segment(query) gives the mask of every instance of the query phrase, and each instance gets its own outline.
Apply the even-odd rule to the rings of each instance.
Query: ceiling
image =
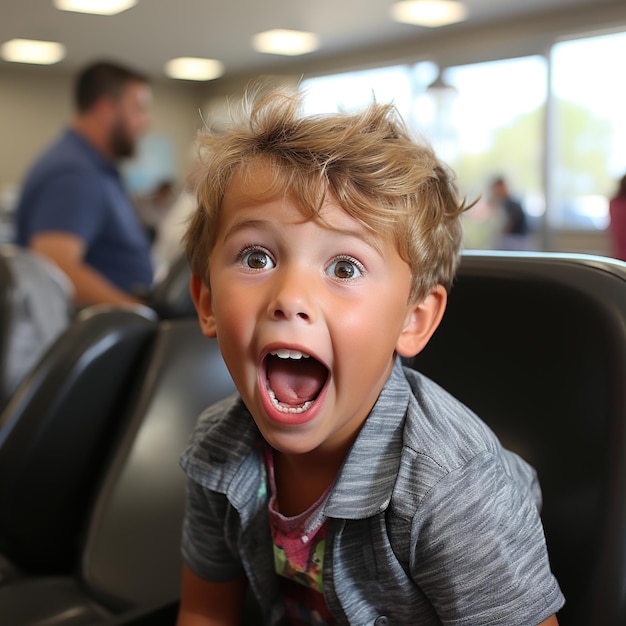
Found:
[[[115,16],[97,16],[57,11],[50,0],[2,0],[0,11],[0,44],[12,38],[28,38],[62,42],[67,48],[67,57],[48,71],[70,71],[96,58],[116,59],[130,64],[157,80],[164,76],[163,66],[169,59],[180,56],[198,56],[219,59],[225,64],[226,76],[274,71],[296,66],[302,59],[263,54],[253,51],[249,43],[252,34],[272,28],[288,28],[315,32],[320,39],[321,49],[306,56],[307,62],[354,54],[372,47],[395,44],[432,34],[432,30],[393,22],[389,18],[390,0],[140,0],[135,7]],[[575,7],[622,4],[625,0],[464,0],[469,10],[469,22],[459,25],[448,26],[446,30],[467,28],[493,21],[509,21],[548,11],[566,11]],[[0,60],[0,70],[15,65]]]

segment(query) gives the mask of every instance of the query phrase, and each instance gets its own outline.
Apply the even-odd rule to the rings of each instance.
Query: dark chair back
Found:
[[[567,599],[559,618],[560,626],[621,625],[626,623],[626,405],[626,264],[608,259],[576,255],[494,254],[465,254],[463,259],[443,322],[424,351],[409,363],[442,385],[469,406],[493,428],[505,445],[519,453],[537,469],[544,496],[542,515],[553,570]]]
[[[165,276],[154,288],[148,299],[148,304],[154,308],[162,319],[171,319],[197,316],[190,292],[191,269],[186,257],[182,254],[177,260],[173,262]]]
[[[75,567],[80,549],[80,532],[86,521],[101,468],[116,438],[132,386],[130,382],[146,360],[156,331],[156,322],[153,312],[145,308],[96,307],[84,309],[51,346],[17,390],[0,416],[0,552],[19,569],[29,574],[67,573]]]
[[[188,444],[190,434],[201,412],[211,404],[234,392],[235,388],[223,361],[216,341],[204,338],[196,318],[161,322],[153,354],[129,425],[113,459],[96,503],[83,556],[83,582],[91,595],[107,606],[116,609],[175,601],[179,597],[182,561],[180,543],[185,497],[186,478],[179,464],[179,457]]]

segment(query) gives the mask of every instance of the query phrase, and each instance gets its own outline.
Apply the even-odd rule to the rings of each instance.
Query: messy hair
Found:
[[[451,174],[429,146],[414,141],[393,105],[374,102],[361,112],[306,116],[301,116],[302,95],[279,90],[253,96],[244,102],[243,109],[246,115],[222,131],[205,131],[200,135],[201,164],[194,177],[196,184],[197,208],[191,218],[184,238],[185,248],[193,271],[209,285],[209,257],[214,245],[223,198],[234,175],[245,176],[258,162],[271,167],[273,188],[260,190],[258,194],[285,194],[306,218],[324,222],[320,212],[325,202],[332,200],[376,237],[391,237],[400,255],[410,266],[413,278],[411,300],[423,299],[438,283],[450,288],[457,267],[462,234],[460,215],[468,207],[458,198]]]

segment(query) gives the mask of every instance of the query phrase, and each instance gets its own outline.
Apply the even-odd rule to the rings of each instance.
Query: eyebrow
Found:
[[[240,231],[250,228],[265,230],[269,230],[270,222],[266,220],[252,219],[246,219],[244,220],[235,221],[228,229],[224,235],[223,240],[226,241]]]

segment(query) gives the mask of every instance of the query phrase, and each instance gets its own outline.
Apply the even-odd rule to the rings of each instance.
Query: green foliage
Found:
[[[593,112],[570,101],[556,100],[552,127],[556,148],[555,161],[550,167],[560,197],[571,197],[583,194],[610,195],[614,182],[608,174],[607,159],[610,152],[611,126],[609,121],[596,117]],[[517,117],[508,125],[497,129],[492,136],[491,147],[487,152],[463,154],[451,165],[457,174],[462,192],[469,195],[485,189],[490,179],[497,174],[501,174],[512,183],[514,188],[524,194],[541,194],[543,189],[545,106]]]

